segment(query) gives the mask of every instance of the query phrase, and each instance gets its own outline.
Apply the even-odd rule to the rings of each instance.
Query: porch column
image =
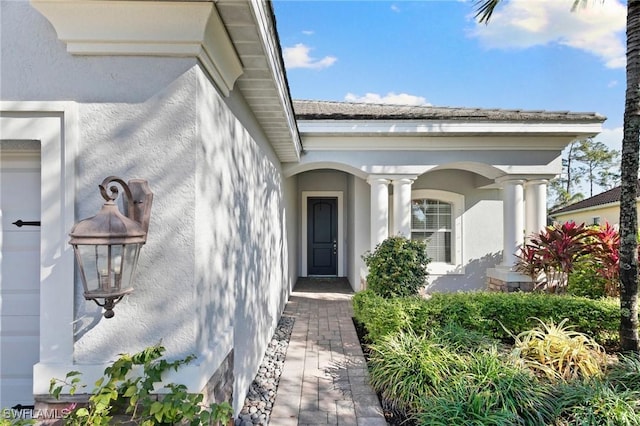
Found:
[[[526,208],[525,217],[525,237],[528,237],[532,234],[537,233],[544,229],[547,223],[546,205],[547,191],[547,180],[543,179],[536,180],[530,180],[525,183],[525,204]]]
[[[392,235],[402,235],[410,239],[411,229],[411,187],[414,179],[406,177],[404,178],[393,179],[393,226]]]
[[[501,182],[503,187],[503,253],[502,266],[510,269],[516,264],[516,258],[515,254],[517,250],[522,244],[524,240],[524,198],[523,188],[524,180],[505,180]]]
[[[388,223],[389,219],[389,191],[388,186],[390,182],[387,178],[371,176],[366,180],[371,186],[370,220],[371,226],[371,250],[375,249],[375,247],[389,236]]]

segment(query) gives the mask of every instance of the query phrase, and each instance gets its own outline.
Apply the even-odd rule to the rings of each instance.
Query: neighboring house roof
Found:
[[[357,120],[379,120],[402,119],[413,120],[417,119],[434,120],[460,120],[471,121],[475,120],[490,121],[582,122],[602,122],[606,118],[596,113],[588,112],[548,111],[534,111],[470,108],[439,107],[431,106],[414,106],[323,101],[301,100],[294,100],[293,104],[297,119],[303,120],[326,119]]]
[[[553,216],[577,211],[614,203],[618,203],[620,201],[621,187],[619,186],[612,189],[583,200],[568,206],[549,213],[549,216]],[[638,181],[638,187],[640,190],[640,181]]]

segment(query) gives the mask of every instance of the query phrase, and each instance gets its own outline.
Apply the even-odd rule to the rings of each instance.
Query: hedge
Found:
[[[356,294],[353,299],[354,312],[356,320],[363,324],[367,331],[367,337],[372,343],[387,335],[398,331],[411,329],[418,333],[422,333],[431,328],[438,328],[450,323],[455,323],[467,329],[479,332],[485,335],[503,340],[510,340],[509,332],[516,334],[535,327],[537,318],[545,322],[552,321],[558,323],[565,318],[576,330],[593,337],[601,344],[608,346],[617,345],[620,322],[620,310],[617,300],[613,299],[594,300],[576,296],[518,292],[514,293],[480,292],[458,293],[437,293],[426,299],[415,297],[385,299],[367,290]]]

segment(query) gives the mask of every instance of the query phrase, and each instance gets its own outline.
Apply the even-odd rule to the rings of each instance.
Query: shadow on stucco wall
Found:
[[[148,242],[142,250],[134,284],[136,290],[116,307],[114,319],[104,320],[100,309],[82,298],[82,287],[76,279],[75,361],[81,363],[101,363],[115,359],[119,353],[137,351],[162,341],[170,359],[197,354],[196,364],[234,348],[235,406],[240,406],[293,286],[291,281],[290,246],[295,227],[288,222],[295,221],[295,180],[282,177],[277,158],[252,117],[245,113],[242,122],[211,86],[197,66],[152,98],[140,104],[88,104],[81,107],[81,143],[78,168],[77,216],[83,218],[96,214],[102,202],[96,185],[113,173],[125,179],[143,178],[148,180],[154,195]]]
[[[436,277],[426,288],[427,293],[440,292],[465,291],[483,290],[486,289],[486,269],[495,267],[501,260],[501,252],[490,253],[478,259],[471,259],[465,266],[465,274],[461,275],[445,275]]]

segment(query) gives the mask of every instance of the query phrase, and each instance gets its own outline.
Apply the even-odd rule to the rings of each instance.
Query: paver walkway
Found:
[[[351,304],[352,291],[346,279],[300,278],[296,285],[283,315],[295,317],[295,322],[270,420],[271,426],[308,425],[372,426],[387,426],[377,396],[368,384],[368,374],[366,364],[352,320],[353,312]]]

